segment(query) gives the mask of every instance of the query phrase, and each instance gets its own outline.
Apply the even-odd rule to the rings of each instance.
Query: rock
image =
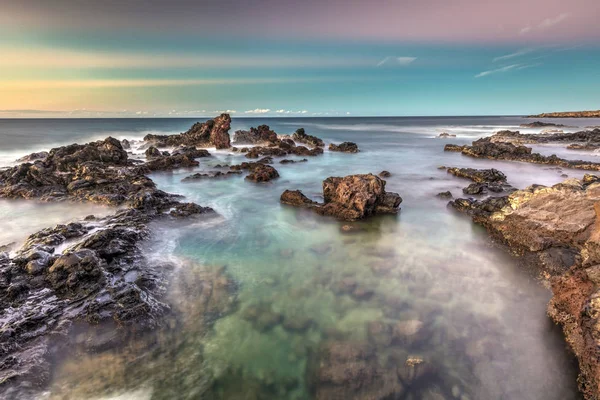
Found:
[[[177,156],[182,155],[186,156],[190,158],[198,158],[209,157],[212,155],[205,149],[198,149],[193,146],[185,146],[178,148],[173,151],[172,156]]]
[[[285,159],[280,161],[281,164],[286,164],[302,162],[306,162],[308,161],[305,157],[304,159],[298,160]]]
[[[452,137],[456,137],[456,135],[454,134],[450,134],[446,132],[443,132],[438,135],[438,138],[445,138]]]
[[[582,144],[576,143],[572,143],[574,144],[569,144],[566,148],[570,150],[588,150],[592,151],[595,150],[600,149],[600,143],[598,144],[586,143]]]
[[[386,178],[391,177],[392,174],[388,171],[384,170],[385,171],[382,171],[377,175],[383,178]]]
[[[536,115],[531,115],[526,118],[600,118],[600,110],[597,111],[584,111],[562,112],[558,112],[544,113]]]
[[[131,144],[129,140],[125,139],[123,139],[122,141],[121,139],[121,144],[123,148],[123,149],[128,150],[131,148]]]
[[[150,146],[145,152],[145,156],[150,159],[153,158],[163,157],[163,155],[156,147],[152,146]]]
[[[233,144],[255,144],[268,142],[273,143],[277,142],[278,138],[277,134],[267,125],[261,125],[256,128],[251,127],[249,131],[238,130],[234,134]]]
[[[398,194],[385,191],[385,181],[374,175],[369,174],[365,175],[351,175],[343,178],[339,177],[331,177],[323,181],[324,204],[319,204],[308,199],[299,191],[292,191],[286,190],[281,197],[281,201],[286,204],[311,208],[319,214],[333,216],[339,219],[350,221],[360,219],[379,213],[396,213],[402,200]]]
[[[599,288],[593,267],[600,264],[600,226],[599,222],[600,208],[600,191],[599,178],[594,175],[586,175],[582,180],[570,179],[550,187],[534,185],[493,201],[498,202],[484,210],[485,203],[461,199],[455,201],[452,206],[473,216],[474,221],[484,226],[495,240],[512,254],[521,257],[524,265],[550,280],[553,296],[548,307],[548,313],[555,322],[562,325],[567,340],[578,360],[581,373],[579,380],[583,394],[589,398],[599,397],[600,365],[596,362],[600,356],[597,340],[600,336]]]
[[[518,161],[542,164],[556,165],[567,168],[574,168],[588,170],[600,170],[600,163],[578,160],[568,160],[559,158],[556,155],[546,156],[536,153],[532,153],[532,149],[527,147],[510,143],[500,142],[493,142],[489,137],[472,142],[472,146],[459,146],[450,144],[445,146],[444,151],[456,151],[472,157],[489,159]]]
[[[300,143],[307,144],[313,147],[324,147],[324,142],[318,137],[306,134],[305,129],[301,128],[296,130],[294,134],[292,135],[292,139],[296,142]]]
[[[48,157],[49,153],[46,151],[43,151],[39,152],[35,152],[23,157],[16,160],[16,162],[21,162],[19,163],[27,162],[31,162],[37,160],[42,160]]]
[[[416,339],[420,331],[423,326],[422,322],[418,320],[408,320],[404,321],[400,321],[393,325],[392,330],[392,336],[393,340],[399,343],[407,345],[411,345]]]
[[[153,159],[145,164],[144,163],[144,167],[150,171],[165,171],[182,168],[190,168],[198,166],[199,162],[192,157],[185,154],[179,154],[177,155],[163,156]]]
[[[58,293],[65,296],[76,296],[86,295],[94,291],[98,291],[103,283],[105,277],[103,271],[106,267],[105,261],[99,258],[95,252],[87,249],[84,249],[73,253],[59,257],[50,268],[48,272],[47,279],[50,283],[53,289]]]
[[[223,178],[227,177],[236,176],[242,174],[242,171],[228,171],[226,172],[216,171],[209,173],[197,173],[186,177],[182,179],[182,182],[194,181],[199,180],[215,178]]]
[[[447,168],[447,172],[458,177],[461,177],[469,179],[475,182],[506,182],[506,177],[501,171],[494,169],[484,169],[462,168]]]
[[[548,123],[539,121],[534,122],[520,125],[521,128],[531,128],[550,127],[565,127],[565,125],[552,123]]]
[[[352,142],[344,142],[338,145],[332,144],[329,145],[329,150],[331,151],[340,152],[353,153],[357,153],[359,150],[357,144]]]
[[[144,137],[144,141],[153,143],[158,147],[196,146],[204,147],[213,146],[219,149],[226,149],[231,147],[229,133],[231,119],[229,114],[221,114],[220,116],[202,123],[196,123],[187,131],[177,135],[159,135],[149,134]]]
[[[392,333],[391,326],[385,322],[381,321],[372,321],[367,324],[367,333],[370,341],[374,346],[379,347],[386,347],[390,345],[392,341]]]
[[[324,343],[316,353],[316,357],[309,361],[308,371],[308,380],[314,394],[314,398],[319,400],[340,399],[373,400],[382,400],[392,398],[401,398],[405,391],[395,372],[379,365],[376,355],[372,347],[365,343],[357,342],[344,342],[339,341]]]
[[[447,192],[441,192],[436,195],[438,197],[444,199],[450,199],[454,197],[450,191],[445,191]]]
[[[270,330],[283,321],[283,317],[280,313],[274,312],[269,304],[263,304],[248,306],[242,313],[242,317],[252,323],[254,328],[261,332],[265,332]]]
[[[234,165],[230,167],[233,171],[248,170],[251,172],[246,176],[246,179],[256,182],[267,182],[280,176],[279,175],[277,170],[271,166],[260,162],[245,162],[238,165]]]
[[[397,367],[397,373],[399,378],[404,385],[413,385],[420,381],[424,381],[429,376],[435,372],[435,368],[421,357],[417,356],[409,356],[406,360],[404,364]]]
[[[522,134],[518,131],[503,130],[496,133],[488,138],[491,142],[500,143],[526,144],[547,143],[555,143],[559,144],[570,143],[588,144],[595,143],[600,143],[600,129],[594,128],[596,129],[575,132],[571,133],[565,133],[561,131],[536,134]]]

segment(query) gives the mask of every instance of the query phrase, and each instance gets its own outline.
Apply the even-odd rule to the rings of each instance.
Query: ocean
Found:
[[[397,360],[415,356],[430,361],[436,366],[403,389],[401,399],[446,399],[561,400],[580,399],[576,385],[577,368],[560,331],[545,314],[551,292],[501,250],[491,246],[485,231],[448,207],[436,194],[448,190],[457,198],[469,183],[437,167],[495,168],[505,173],[511,186],[521,189],[533,184],[552,185],[570,177],[581,178],[585,171],[553,168],[543,165],[475,159],[442,150],[446,143],[464,144],[502,129],[512,129],[531,121],[520,117],[376,117],[370,118],[233,118],[231,132],[266,123],[279,134],[291,133],[300,127],[328,142],[354,141],[361,148],[358,154],[326,152],[303,163],[274,165],[281,177],[265,184],[253,184],[240,177],[181,182],[188,174],[213,170],[216,164],[237,164],[245,160],[242,155],[223,150],[210,150],[214,157],[200,160],[200,167],[151,174],[151,178],[165,191],[184,195],[186,200],[214,208],[220,217],[186,226],[155,226],[155,234],[144,246],[149,258],[171,260],[189,271],[224,270],[236,283],[236,308],[225,315],[215,315],[210,327],[196,322],[194,294],[203,290],[194,279],[187,283],[185,296],[178,290],[169,291],[171,302],[189,313],[187,324],[162,331],[159,340],[150,342],[136,335],[125,348],[70,354],[53,362],[52,386],[39,396],[52,399],[88,398],[183,399],[314,399],[311,367],[329,341],[373,342],[373,324],[410,322],[419,329],[419,339],[377,347],[375,356],[383,370],[398,369]],[[55,146],[106,138],[140,139],[148,133],[169,134],[183,132],[199,119],[49,119],[41,120],[0,120],[0,165],[11,166],[18,157]],[[401,212],[396,216],[380,216],[359,223],[360,231],[349,234],[341,230],[342,223],[279,204],[279,197],[285,189],[299,189],[311,198],[320,199],[322,182],[326,177],[390,171],[386,189],[402,195]],[[97,205],[0,200],[0,244],[20,242],[38,229],[91,215],[107,215],[115,210]],[[600,154],[567,150],[553,146],[536,146],[534,150],[567,158],[598,160]],[[259,326],[247,316],[254,310],[269,310],[270,322]],[[338,290],[339,282],[350,282],[368,295],[357,296]],[[552,120],[556,122],[576,126],[600,125],[600,120]],[[150,353],[143,368],[132,362]],[[445,139],[436,137],[443,131],[457,136]],[[540,132],[533,129],[519,129],[523,132]]]

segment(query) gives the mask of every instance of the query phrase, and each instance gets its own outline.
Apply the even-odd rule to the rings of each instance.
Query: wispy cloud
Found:
[[[512,71],[525,69],[535,67],[541,65],[541,63],[536,63],[538,64],[514,64],[495,69],[485,71],[478,73],[480,74],[475,75],[475,78],[479,78],[487,76],[494,74],[502,73]]]
[[[524,27],[519,31],[520,35],[524,35],[537,30],[543,30],[554,26],[558,24],[567,19],[570,15],[570,13],[564,13],[552,18],[547,18],[542,21],[538,24],[533,26],[529,25]]]
[[[299,110],[295,111],[291,110],[279,109],[280,110],[276,110],[275,113],[280,114],[287,114],[285,115],[292,114],[306,114],[309,112],[306,110]]]
[[[376,67],[380,67],[384,65],[390,65],[407,66],[413,63],[417,58],[415,57],[410,57],[404,56],[400,57],[396,56],[388,56],[379,61],[376,65]]]
[[[271,110],[269,109],[262,109],[258,108],[253,110],[248,110],[243,113],[247,114],[265,114],[271,112]]]
[[[524,48],[512,53],[500,56],[493,59],[493,62],[502,61],[522,56],[529,54],[536,51],[538,49],[534,48]]]

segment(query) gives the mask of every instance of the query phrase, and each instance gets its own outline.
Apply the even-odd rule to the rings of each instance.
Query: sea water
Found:
[[[300,127],[328,142],[356,141],[360,148],[359,154],[325,153],[301,163],[282,165],[274,161],[280,177],[268,183],[257,184],[244,180],[243,176],[182,182],[191,173],[214,170],[217,164],[236,164],[246,160],[241,154],[212,150],[213,157],[200,159],[200,167],[151,174],[151,178],[165,191],[182,194],[189,201],[214,208],[219,216],[184,226],[155,226],[155,236],[144,245],[149,258],[179,261],[186,290],[173,286],[168,298],[183,311],[184,322],[175,329],[164,329],[157,339],[133,338],[123,347],[95,352],[76,352],[54,362],[53,383],[44,398],[88,398],[311,399],[316,386],[310,375],[311,365],[329,341],[361,343],[370,341],[369,326],[374,322],[419,321],[421,341],[377,347],[377,356],[384,368],[395,368],[394,360],[415,356],[435,363],[435,372],[397,397],[404,399],[452,398],[471,399],[578,399],[575,364],[558,329],[545,314],[551,293],[504,252],[492,246],[484,230],[451,209],[435,194],[448,190],[458,198],[469,181],[448,174],[438,166],[499,169],[506,174],[510,184],[520,189],[534,183],[549,185],[562,181],[565,176],[581,178],[584,171],[554,168],[542,165],[474,159],[442,150],[446,143],[464,144],[502,129],[515,129],[527,120],[516,117],[462,117],[458,118],[429,118],[233,119],[232,131],[266,123],[280,134],[290,133]],[[341,229],[344,223],[280,204],[279,197],[285,189],[299,189],[315,200],[322,200],[321,183],[327,177],[363,173],[378,173],[383,170],[392,172],[385,189],[402,195],[401,212],[396,216],[379,216],[353,225],[357,230],[349,234]],[[138,138],[147,132],[174,133],[186,130],[195,120],[88,120],[0,121],[0,127],[9,132],[8,139],[23,131],[18,143],[2,148],[1,156],[12,162],[14,154],[46,149],[49,145],[82,142],[109,134],[122,138]],[[0,201],[2,220],[14,227],[4,240],[16,241],[39,228],[104,210],[87,210],[88,205],[62,213],[59,205],[43,205],[22,201]],[[224,272],[235,284],[235,307],[205,323],[197,314],[203,282],[188,275]],[[247,317],[251,309],[267,310],[277,317],[275,323],[262,327]],[[340,283],[350,280],[367,295],[354,296],[339,290]],[[25,137],[44,128],[53,133],[32,145]],[[569,120],[568,125],[597,125],[598,121]],[[291,329],[279,321],[293,321],[302,329]],[[456,138],[437,139],[440,132],[456,134]],[[545,152],[553,147],[538,146]]]

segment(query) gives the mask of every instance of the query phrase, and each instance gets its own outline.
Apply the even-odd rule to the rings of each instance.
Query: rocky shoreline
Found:
[[[586,399],[600,399],[600,304],[597,299],[600,295],[600,178],[595,175],[586,174],[582,179],[570,179],[550,187],[535,185],[503,196],[489,197],[483,199],[461,198],[448,202],[449,206],[472,217],[474,222],[485,227],[495,243],[517,258],[518,262],[534,273],[551,289],[553,296],[548,306],[548,314],[554,322],[562,326],[567,342],[578,360],[580,369],[579,387]],[[472,146],[461,146],[447,145],[445,151],[458,151],[472,157],[550,164],[587,170],[598,170],[599,164],[561,159],[555,156],[546,157],[533,153],[520,143],[570,143],[574,141],[596,142],[600,134],[599,130],[564,134],[538,135],[507,131],[501,131],[490,137],[475,141]],[[469,175],[474,181],[500,177],[504,174],[464,172],[457,169],[447,169],[451,173],[460,176]]]
[[[535,115],[531,115],[526,118],[600,118],[600,110],[595,111],[584,111],[562,112],[558,112],[544,113]]]

